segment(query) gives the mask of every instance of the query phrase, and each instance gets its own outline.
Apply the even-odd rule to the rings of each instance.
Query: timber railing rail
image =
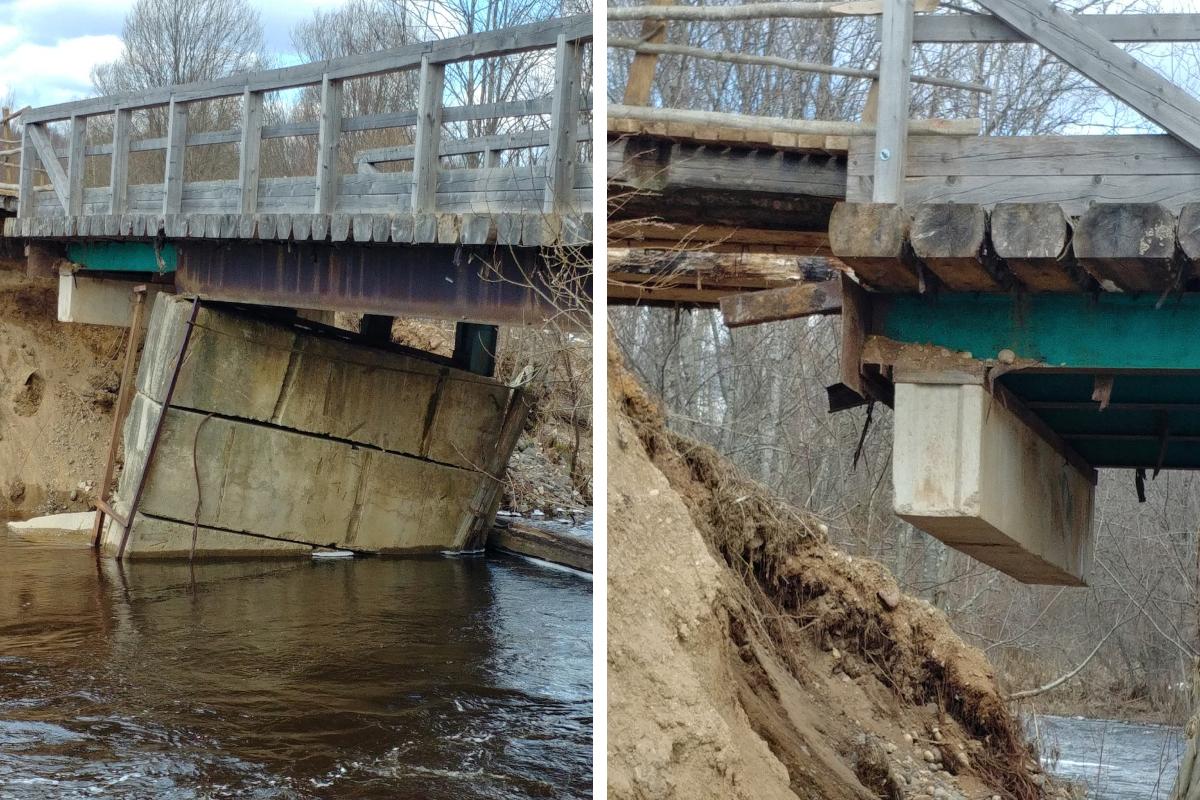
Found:
[[[4,222],[6,236],[195,236],[249,238],[347,238],[353,222],[354,238],[370,241],[442,241],[447,229],[481,243],[496,240],[497,226],[516,231],[509,244],[532,227],[526,218],[563,219],[541,240],[555,238],[569,217],[573,233],[580,233],[579,219],[590,211],[591,164],[580,155],[589,151],[591,100],[583,81],[583,66],[592,35],[590,15],[578,15],[494,31],[148,91],[87,99],[23,111],[17,218]],[[447,64],[517,55],[533,51],[553,51],[553,77],[541,97],[446,107]],[[407,70],[419,73],[415,109],[344,117],[343,82]],[[263,142],[271,138],[316,136],[315,175],[261,178]],[[303,87],[320,87],[320,119],[276,125],[264,124],[264,95]],[[237,144],[236,180],[185,180],[185,164],[189,146]],[[241,97],[241,128],[199,132],[188,131],[189,104]],[[340,155],[344,133],[409,128],[411,144]],[[130,153],[165,150],[162,182],[130,185]],[[497,119],[514,132],[458,140],[446,138],[444,125]],[[157,108],[166,115],[166,136],[134,140],[133,112]],[[85,161],[103,155],[111,158],[108,185],[85,188]],[[87,123],[102,117],[112,142],[87,144]],[[479,168],[448,168],[440,162],[444,157],[477,153]],[[502,166],[500,154],[545,147],[543,158],[511,158]],[[67,123],[66,146],[57,146],[49,124]],[[410,171],[380,171],[377,164],[411,161]],[[340,174],[338,161],[353,161],[356,173]],[[40,170],[49,181],[34,184]]]

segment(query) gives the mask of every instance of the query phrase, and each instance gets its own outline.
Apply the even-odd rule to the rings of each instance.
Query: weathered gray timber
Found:
[[[943,284],[952,291],[998,291],[1007,283],[1007,278],[986,246],[987,232],[987,214],[981,206],[970,204],[927,204],[918,207],[914,216],[910,236],[915,255],[936,274]]]
[[[1179,282],[1181,265],[1177,259],[1176,218],[1159,204],[1097,204],[1088,209],[1074,228],[1073,249],[1078,262],[1101,282],[1108,281],[1120,289],[1132,292],[1161,292],[1174,287]]]
[[[732,328],[810,316],[840,313],[842,306],[841,278],[837,277],[822,281],[781,288],[730,295],[721,299],[720,306],[726,326]]]
[[[1094,204],[1078,219],[1071,234],[1064,207],[1053,204],[1001,204],[989,213],[982,206],[937,204],[906,207],[874,204],[840,203],[831,215],[829,235],[832,253],[854,271],[867,288],[885,292],[917,292],[916,269],[929,270],[951,291],[1005,291],[1010,286],[1032,292],[1090,292],[1098,282],[1104,291],[1161,293],[1192,290],[1200,261],[1200,205],[1187,205],[1180,217],[1160,204]]]
[[[1083,14],[1076,16],[1078,22],[1111,42],[1191,42],[1200,40],[1200,14],[1188,13],[1166,13],[1162,14]],[[1020,43],[1032,41],[1030,37],[1013,28],[997,17],[978,14],[948,14],[916,17],[914,21],[913,43]]]
[[[196,555],[286,555],[298,551],[275,540],[307,546],[333,546],[373,552],[415,552],[479,548],[493,517],[503,473],[528,409],[521,391],[437,361],[387,349],[371,348],[297,326],[204,307],[199,310],[169,406],[163,407],[192,308],[191,301],[161,294],[154,305],[137,382],[137,392],[124,432],[126,461],[113,507],[121,519],[133,516],[126,553],[130,558],[189,554],[193,525],[198,525]],[[105,551],[116,552],[124,532],[119,522],[105,535]]]
[[[579,70],[591,38],[590,16],[583,15],[201,83],[172,86],[133,95],[115,95],[25,111],[17,226],[5,226],[5,235],[32,238],[153,238],[161,231],[167,237],[245,238],[266,231],[266,238],[292,238],[294,227],[283,215],[392,214],[551,214],[570,217],[590,212],[591,163],[578,161],[579,143],[590,139],[590,103]],[[555,75],[550,96],[444,108],[446,65],[469,59],[496,59],[532,51],[546,51],[545,67]],[[420,70],[420,92],[415,110],[343,117],[343,84],[346,80],[404,70]],[[339,174],[346,131],[394,130],[397,142],[411,141],[412,171],[386,172],[373,169],[371,152],[350,156],[366,168],[359,174]],[[265,178],[260,170],[262,140],[282,136],[316,137],[316,171],[312,177]],[[302,86],[320,87],[321,108],[318,121],[264,126],[263,93]],[[237,144],[236,180],[188,181],[184,168],[189,146]],[[223,131],[188,132],[189,104],[234,96],[242,96],[242,127]],[[161,184],[129,185],[129,153],[165,150],[165,177]],[[509,137],[492,137],[482,148],[457,142],[450,123],[492,119],[495,129],[519,131]],[[134,140],[131,111],[165,106],[167,136]],[[109,186],[84,188],[83,180],[87,158],[112,156]],[[112,119],[113,142],[86,146],[85,128],[92,117]],[[551,157],[542,160],[505,158],[505,154],[548,145]],[[338,226],[302,224],[303,238],[325,239]],[[54,142],[48,124],[62,120],[71,121],[69,141]],[[162,216],[161,224],[121,224],[125,214]],[[581,229],[552,223],[542,244],[559,244],[558,231]],[[443,166],[442,156],[477,154],[464,165]],[[239,215],[241,220],[196,220],[197,215]],[[246,221],[262,214],[282,215],[265,225]],[[462,226],[433,222],[437,229],[452,230]]]
[[[912,218],[902,207],[894,204],[840,203],[835,206],[830,219],[829,228],[831,249],[840,260],[852,269],[861,282],[879,291],[912,292],[919,290],[918,267],[909,239]]]
[[[1083,286],[1079,272],[1074,266],[1070,248],[1070,228],[1060,205],[1051,203],[1000,203],[990,213],[990,232],[992,248],[1024,288],[1037,292],[1075,292]]]

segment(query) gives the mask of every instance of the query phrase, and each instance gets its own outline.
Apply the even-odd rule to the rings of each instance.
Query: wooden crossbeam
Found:
[[[1200,149],[1200,103],[1185,91],[1111,42],[1098,32],[1080,22],[1078,16],[1059,9],[1045,0],[980,0],[980,4],[1010,26],[1061,59],[1079,72],[1165,130],[1193,148]]]
[[[1111,42],[1200,42],[1200,14],[1188,13],[1168,14],[1078,14],[1078,21]],[[913,43],[1024,43],[1032,40],[996,17],[976,14],[923,15],[914,20]]]
[[[52,184],[52,187],[65,212],[69,209],[69,199],[67,193],[68,181],[43,125],[27,123],[25,127],[29,132],[29,138],[35,149],[42,166],[46,171]]]

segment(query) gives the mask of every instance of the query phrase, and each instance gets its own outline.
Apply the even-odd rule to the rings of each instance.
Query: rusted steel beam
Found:
[[[424,317],[504,325],[542,324],[552,319],[586,323],[563,308],[571,302],[591,303],[591,278],[584,263],[566,264],[553,252],[533,248],[424,245],[418,246],[355,246],[314,243],[212,242],[180,242],[176,285],[179,290],[211,300],[360,313]],[[567,298],[566,286],[573,290],[577,298]]]

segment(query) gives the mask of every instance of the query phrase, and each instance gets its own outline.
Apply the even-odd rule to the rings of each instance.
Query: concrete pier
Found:
[[[112,508],[125,517],[144,478],[126,549],[126,557],[181,557],[190,553],[195,525],[197,557],[301,555],[317,545],[384,554],[480,549],[498,506],[503,472],[527,413],[523,394],[496,381],[410,354],[371,347],[311,325],[270,321],[215,307],[201,307],[169,405],[163,406],[186,329],[192,301],[163,295],[154,304],[132,408],[124,430],[125,462]],[[124,529],[113,523],[102,540],[106,553],[116,553]],[[152,463],[146,463],[161,416],[162,422]]]
[[[1084,585],[1091,559],[1094,487],[1088,478],[1036,432],[979,385],[896,383],[893,470],[896,514],[949,545],[1026,583]]]

